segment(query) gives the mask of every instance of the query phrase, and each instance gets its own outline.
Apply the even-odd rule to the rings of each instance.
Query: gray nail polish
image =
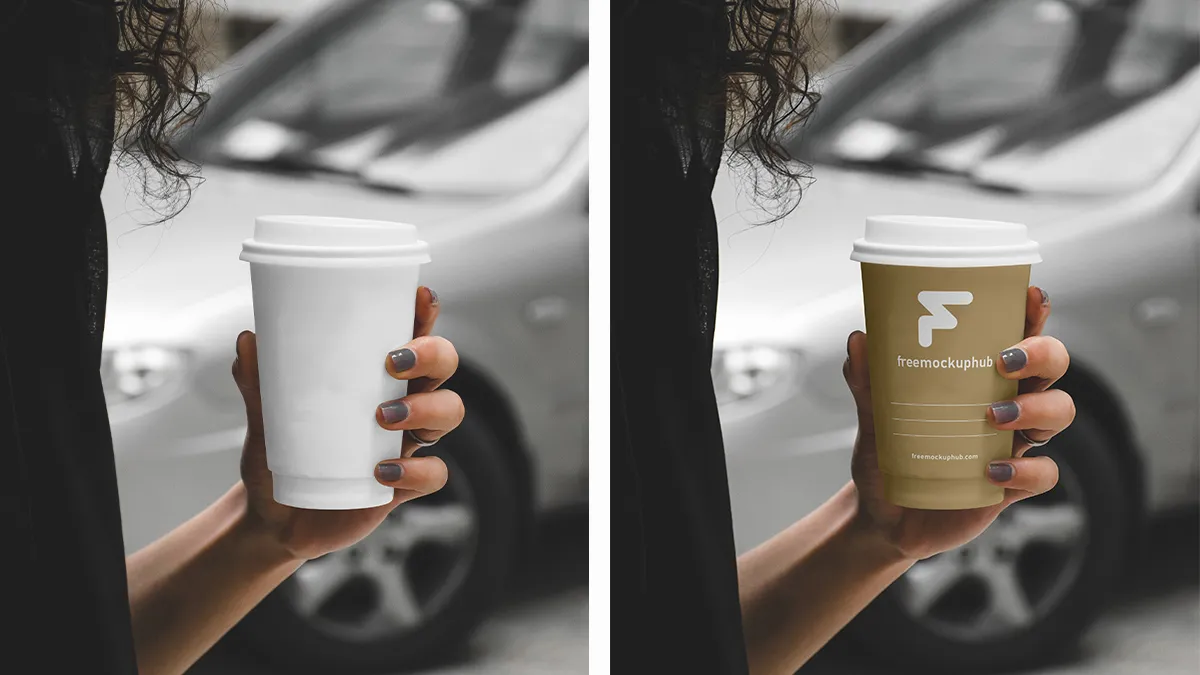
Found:
[[[1015,472],[1014,468],[1011,464],[1000,462],[993,462],[988,465],[987,474],[990,479],[996,482],[1009,482],[1013,477]]]
[[[1002,361],[1006,372],[1015,372],[1024,368],[1027,364],[1027,355],[1023,349],[1013,347],[1005,350],[999,355]]]
[[[995,402],[990,406],[996,423],[1001,424],[1011,422],[1017,419],[1020,412],[1019,405],[1013,401]]]
[[[403,421],[409,416],[410,410],[408,405],[404,402],[399,400],[385,403],[380,406],[380,408],[384,422],[389,423],[395,423]]]
[[[432,305],[439,305],[439,298],[436,292],[431,288],[425,287],[428,289],[430,296]]]
[[[380,479],[387,481],[395,481],[400,479],[403,474],[403,466],[393,463],[379,463],[377,466],[377,472]]]
[[[1042,297],[1042,304],[1045,305],[1049,304],[1050,300],[1050,296],[1046,290],[1039,287],[1040,292]]]
[[[390,352],[388,356],[396,373],[401,373],[410,369],[416,364],[416,353],[412,350],[407,348],[403,348],[395,351]]]

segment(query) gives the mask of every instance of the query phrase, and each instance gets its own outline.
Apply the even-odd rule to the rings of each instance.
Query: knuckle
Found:
[[[1057,484],[1059,477],[1059,469],[1055,461],[1048,457],[1044,457],[1047,461],[1047,469],[1045,473],[1045,479],[1044,490],[1047,491],[1051,489]]]
[[[420,336],[411,340],[409,344],[410,348],[417,352],[421,356],[427,356],[425,357],[435,356],[437,352],[436,343],[431,336]]]
[[[1052,336],[1046,336],[1047,344],[1050,351],[1061,362],[1064,372],[1070,362],[1069,352],[1063,342],[1057,338]]]
[[[449,367],[452,371],[457,369],[459,359],[458,354],[453,344],[447,339],[441,336],[424,336],[414,340],[414,344],[418,345],[426,359],[426,366],[435,363],[442,368]]]
[[[426,336],[421,338],[426,341],[432,348],[440,354],[444,354],[448,351],[453,351],[453,346],[448,339],[442,336]]]
[[[437,336],[439,352],[443,361],[445,362],[451,372],[456,371],[459,363],[459,356],[454,344],[442,336]]]
[[[448,483],[448,468],[445,463],[441,458],[434,457],[437,468],[434,473],[433,480],[431,484],[431,492],[435,492],[440,490]]]
[[[1049,348],[1047,341],[1049,338],[1040,335],[1028,338],[1023,347],[1027,353],[1031,362],[1038,362],[1042,361],[1048,356]]]
[[[454,426],[456,427],[464,420],[466,411],[465,403],[461,396],[456,392],[449,390],[443,390],[448,394],[455,412],[454,419],[456,420]]]

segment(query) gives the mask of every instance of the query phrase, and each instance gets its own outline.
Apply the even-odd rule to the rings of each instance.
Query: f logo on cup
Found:
[[[930,314],[922,316],[918,319],[918,342],[921,347],[927,348],[932,346],[933,330],[947,330],[955,328],[958,322],[956,317],[945,307],[949,305],[969,305],[973,300],[973,294],[967,291],[920,291],[918,295],[918,301]]]

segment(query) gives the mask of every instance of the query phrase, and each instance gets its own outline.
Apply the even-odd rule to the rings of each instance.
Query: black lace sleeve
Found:
[[[612,612],[613,672],[745,673],[747,669],[742,636],[726,466],[710,372],[717,283],[716,227],[710,196],[720,159],[725,125],[722,61],[729,38],[724,4],[719,1],[623,1],[614,7],[612,184],[614,203],[612,229]]]
[[[5,180],[1,182],[5,240],[0,247],[0,534],[5,545],[0,582],[0,602],[13,620],[0,639],[6,664],[37,664],[38,672],[135,674],[114,459],[99,369],[106,288],[105,225],[99,195],[112,147],[113,120],[112,83],[116,35],[115,12],[112,0],[25,0],[6,3],[0,11],[0,51],[9,67],[0,85],[0,127],[8,137],[4,144]]]

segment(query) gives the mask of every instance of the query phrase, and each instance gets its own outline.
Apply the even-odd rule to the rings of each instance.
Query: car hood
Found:
[[[239,259],[242,241],[252,235],[255,216],[273,213],[342,216],[419,223],[422,237],[436,247],[437,241],[454,236],[454,226],[428,227],[461,218],[496,203],[496,199],[473,199],[455,195],[454,201],[371,190],[354,184],[208,166],[203,171],[204,181],[181,214],[164,224],[145,225],[157,219],[154,213],[142,205],[139,180],[114,166],[101,195],[108,222],[109,290],[104,343],[178,338],[180,322],[202,323],[209,314],[222,312],[232,297],[248,304],[250,268]],[[456,247],[445,247],[448,255]]]
[[[825,320],[837,322],[836,330],[861,328],[859,265],[849,259],[854,240],[862,235],[866,216],[884,214],[913,214],[1011,221],[1027,224],[1034,239],[1055,223],[1097,206],[1097,200],[998,193],[945,181],[877,174],[817,165],[812,172],[816,180],[805,191],[798,208],[781,222],[757,226],[768,219],[758,207],[743,177],[722,170],[712,193],[718,224],[720,275],[715,341],[718,345],[751,342],[784,345],[803,343],[806,332],[834,329]]]

